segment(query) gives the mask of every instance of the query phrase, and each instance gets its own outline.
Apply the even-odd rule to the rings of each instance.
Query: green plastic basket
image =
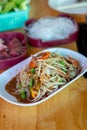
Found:
[[[1,14],[0,17],[0,32],[7,31],[7,30],[11,30],[23,27],[23,26],[25,22],[25,21],[29,19],[29,16],[30,6],[29,6],[28,10],[22,10],[15,12],[10,12],[5,14]]]

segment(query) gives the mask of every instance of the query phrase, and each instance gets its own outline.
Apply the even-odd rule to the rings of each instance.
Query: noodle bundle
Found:
[[[28,33],[30,37],[38,39],[41,39],[43,41],[60,40],[65,39],[69,37],[70,35],[76,31],[77,31],[77,27],[75,23],[69,18],[65,17],[50,17],[46,18],[42,18],[33,23],[29,24],[27,28]]]
[[[78,74],[81,69],[78,61],[75,59],[69,56],[65,57],[52,52],[43,52],[45,53],[40,53],[40,54],[36,56],[32,56],[32,58],[29,64],[22,69],[20,73],[17,77],[16,91],[23,99],[27,98],[29,101],[30,102],[35,102],[44,98],[52,93],[57,90],[65,84],[71,80]]]

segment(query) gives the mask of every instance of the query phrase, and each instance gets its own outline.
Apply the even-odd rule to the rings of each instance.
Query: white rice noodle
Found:
[[[65,17],[57,17],[59,18],[55,17],[48,17],[50,18],[46,17],[48,18],[42,18],[38,20],[32,24],[31,23],[28,27],[28,35],[33,38],[40,39],[42,39],[42,41],[58,40],[64,39],[68,38],[70,34],[74,33],[77,29],[77,27],[75,23],[69,18]]]

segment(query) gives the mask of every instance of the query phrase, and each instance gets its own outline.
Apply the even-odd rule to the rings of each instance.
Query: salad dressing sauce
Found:
[[[16,90],[16,77],[15,77],[10,81],[9,81],[5,88],[7,92],[13,96],[20,102],[24,103],[28,103],[30,102],[26,99],[22,99],[20,95],[21,94],[19,94],[15,92]]]
[[[17,84],[16,80],[16,76],[8,82],[5,87],[5,89],[8,93],[16,98],[19,102],[24,103],[32,103],[28,101],[30,100],[27,100],[27,97],[26,99],[22,99],[20,95],[21,94],[19,94],[14,91],[18,90],[16,88],[16,82]],[[40,99],[40,100],[49,96],[51,94],[47,93]]]

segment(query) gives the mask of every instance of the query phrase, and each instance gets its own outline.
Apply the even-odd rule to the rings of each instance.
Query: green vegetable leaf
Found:
[[[19,7],[21,9],[26,10],[27,9],[27,5],[25,0],[24,2],[21,3]]]
[[[62,68],[62,71],[66,73],[67,73],[67,70],[64,68]]]
[[[7,2],[5,1],[0,1],[0,5],[3,7]]]
[[[63,82],[63,79],[60,79],[59,82]]]
[[[0,1],[0,14],[8,13],[9,12],[13,11],[24,10],[28,9],[28,5],[26,4],[29,3],[25,0],[4,0]]]
[[[33,69],[32,67],[31,72],[34,73],[35,71],[34,67]]]
[[[64,66],[65,66],[65,63],[62,61],[59,62],[59,63]]]
[[[32,87],[34,83],[34,79],[30,78],[30,87]]]
[[[3,9],[7,2],[5,1],[0,1],[0,13],[1,13]]]
[[[22,99],[26,99],[26,91],[24,89],[23,92],[22,90],[20,94]]]
[[[22,3],[26,1],[27,0],[15,0],[16,5],[18,6]]]
[[[2,10],[2,6],[0,6],[0,14]]]
[[[1,13],[6,13],[10,11],[15,7],[15,3],[13,2],[7,2],[7,3],[3,9]]]

